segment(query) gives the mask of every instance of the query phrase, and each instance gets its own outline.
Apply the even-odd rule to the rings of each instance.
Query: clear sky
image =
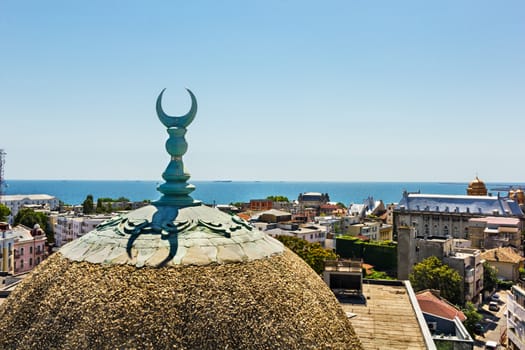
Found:
[[[523,154],[525,123],[525,1],[369,1],[273,1],[127,1],[101,0],[79,1],[4,0],[0,4],[0,145],[7,153],[5,172],[6,179],[159,179],[169,160],[163,146],[168,134],[155,115],[155,99],[164,87],[164,110],[175,116],[188,112],[191,101],[184,88],[189,87],[197,97],[199,108],[196,119],[188,128],[189,149],[183,160],[193,180],[422,181],[470,181],[478,174],[483,181],[524,181],[525,165]]]

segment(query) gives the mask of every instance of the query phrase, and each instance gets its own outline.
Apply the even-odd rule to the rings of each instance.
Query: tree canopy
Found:
[[[86,198],[82,204],[84,214],[93,214],[95,211],[93,197],[90,193]]]
[[[54,242],[54,234],[47,215],[41,212],[36,212],[30,208],[22,208],[17,214],[14,219],[14,224],[16,225],[21,224],[31,229],[37,224],[43,229],[46,234],[48,242]]]
[[[305,240],[291,236],[277,236],[278,240],[304,260],[318,275],[324,271],[324,264],[325,260],[333,260],[337,259],[337,255],[330,250],[324,248],[318,243],[311,243]]]
[[[452,303],[458,305],[462,303],[462,288],[461,290],[462,279],[458,272],[450,267],[444,264],[435,256],[431,256],[414,266],[413,272],[409,275],[409,279],[415,291],[418,291],[426,289],[435,289],[440,291],[440,295]]]
[[[0,221],[3,222],[7,221],[7,217],[9,216],[11,212],[9,208],[3,204],[0,203]]]
[[[483,264],[484,271],[483,282],[484,286],[483,290],[491,292],[492,291],[497,287],[498,283],[497,270],[496,268],[491,266],[486,260]]]
[[[477,311],[476,307],[471,302],[467,302],[466,307],[462,310],[466,317],[466,320],[463,322],[465,327],[474,338],[475,334],[474,331],[475,329],[475,324],[479,322],[483,319],[483,316],[478,312]]]
[[[285,196],[278,195],[276,196],[268,196],[267,199],[276,202],[289,202],[289,199]]]

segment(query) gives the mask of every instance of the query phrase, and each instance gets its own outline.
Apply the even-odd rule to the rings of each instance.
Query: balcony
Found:
[[[508,300],[507,301],[507,307],[509,312],[513,314],[520,320],[525,321],[525,310],[522,306],[518,304],[512,296],[509,296]]]
[[[518,347],[518,349],[524,349],[525,347],[525,343],[514,331],[509,329],[507,333],[508,340],[510,341]]]
[[[18,258],[20,258],[20,253],[16,251],[15,250],[14,255],[15,259]]]

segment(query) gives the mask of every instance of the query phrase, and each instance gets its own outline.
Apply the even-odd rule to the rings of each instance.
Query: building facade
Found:
[[[480,300],[480,294],[483,288],[483,260],[480,251],[476,249],[462,248],[456,248],[453,238],[427,238],[417,235],[416,228],[406,227],[401,227],[399,231],[397,259],[397,279],[404,280],[408,279],[414,265],[431,256],[435,256],[445,264],[457,271],[463,280],[462,289],[462,301],[470,301],[477,304]]]
[[[507,349],[516,350],[521,350],[525,349],[525,289],[522,284],[519,284],[512,286],[511,291],[507,298],[507,308],[508,312],[507,317],[507,334],[508,344]]]
[[[45,246],[47,239],[45,233],[37,224],[32,230],[22,225],[15,226],[12,230],[15,239],[14,248],[14,253],[13,274],[22,274],[30,271],[44,260],[46,256]]]
[[[76,216],[66,215],[58,215],[56,218],[56,222],[54,226],[55,242],[55,246],[59,247],[75,239],[76,239],[93,230],[96,226],[112,217],[111,215]]]
[[[505,217],[523,219],[524,215],[517,202],[506,197],[494,196],[441,195],[431,194],[409,193],[405,191],[401,200],[394,210],[394,222],[395,228],[403,226],[414,227],[418,234],[427,237],[438,237],[469,238],[469,219],[491,216],[496,217]]]
[[[522,245],[523,223],[519,218],[501,217],[491,217],[477,218],[471,218],[468,222],[468,235],[473,248],[488,249],[511,246],[519,249]]]
[[[8,223],[12,224],[15,216],[16,216],[19,210],[26,206],[39,206],[50,210],[54,210],[58,209],[59,205],[59,201],[56,197],[45,194],[29,194],[27,195],[2,195],[0,198],[0,203],[3,204],[9,208],[11,212],[10,216],[8,218]]]

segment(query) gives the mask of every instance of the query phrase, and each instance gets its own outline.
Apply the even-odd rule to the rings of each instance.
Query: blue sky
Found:
[[[159,179],[169,160],[163,146],[168,134],[155,116],[155,100],[162,88],[166,88],[163,107],[168,114],[185,114],[191,102],[184,88],[191,88],[200,104],[197,117],[188,130],[189,149],[183,160],[193,179],[349,181],[469,181],[477,175],[485,181],[522,181],[525,170],[522,154],[525,125],[525,3],[521,1],[173,1],[14,1],[0,1],[0,145],[7,153],[5,175],[9,179]]]

